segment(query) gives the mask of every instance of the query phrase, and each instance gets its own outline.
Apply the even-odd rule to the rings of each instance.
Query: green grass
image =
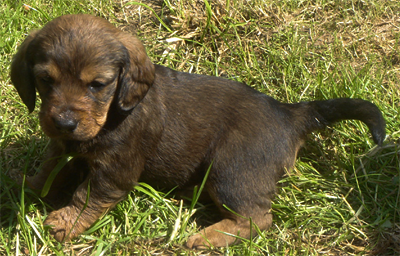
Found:
[[[205,1],[185,0],[143,1],[143,6],[125,0],[61,1],[32,0],[23,2],[7,0],[0,3],[0,191],[0,255],[198,255],[202,254],[243,255],[261,254],[280,255],[371,255],[400,255],[400,163],[399,158],[400,120],[399,116],[400,104],[400,2],[385,0],[309,0],[297,1],[291,0]],[[367,128],[358,121],[347,121],[310,136],[293,170],[282,179],[273,205],[274,223],[272,228],[252,240],[227,248],[214,248],[204,252],[187,250],[184,245],[187,238],[198,231],[200,225],[209,225],[216,217],[212,205],[195,205],[192,213],[192,207],[172,198],[169,191],[158,191],[144,185],[135,191],[81,236],[70,243],[60,244],[51,239],[42,224],[51,208],[28,190],[18,190],[10,176],[19,172],[31,175],[39,170],[47,145],[47,139],[40,130],[36,111],[30,116],[11,84],[9,73],[12,56],[29,31],[40,28],[51,19],[64,14],[82,12],[104,17],[123,30],[136,34],[142,39],[153,62],[165,65],[181,71],[219,76],[241,81],[284,102],[342,97],[364,98],[373,102],[383,111],[387,124],[388,139],[381,149],[374,145]]]

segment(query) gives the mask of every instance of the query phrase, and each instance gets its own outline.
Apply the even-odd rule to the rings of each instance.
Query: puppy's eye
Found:
[[[105,87],[107,85],[103,83],[98,81],[91,81],[93,82],[89,83],[89,86],[90,90],[94,91],[98,91]]]
[[[51,84],[55,81],[48,75],[42,75],[44,76],[39,76],[38,78],[39,82],[40,82],[44,84]]]

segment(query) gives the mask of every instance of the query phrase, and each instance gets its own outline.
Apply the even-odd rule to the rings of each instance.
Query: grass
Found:
[[[0,183],[0,255],[238,255],[320,255],[400,255],[400,163],[399,159],[400,61],[400,2],[385,0],[284,0],[280,1],[264,0],[233,1],[227,0],[175,0],[144,1],[140,4],[124,0],[62,1],[28,0],[23,2],[7,0],[0,3]],[[210,205],[186,205],[172,198],[169,191],[158,191],[144,184],[102,218],[78,239],[64,245],[52,240],[43,226],[43,222],[51,208],[28,190],[17,189],[10,176],[17,172],[32,174],[39,170],[47,145],[47,139],[41,131],[36,116],[37,110],[30,116],[12,85],[9,76],[11,58],[29,31],[40,28],[51,19],[64,14],[82,12],[102,16],[123,30],[136,34],[142,39],[153,62],[183,71],[224,77],[245,82],[251,86],[284,102],[342,97],[363,98],[376,103],[384,114],[387,124],[387,141],[380,149],[373,144],[367,128],[358,121],[347,121],[310,136],[293,170],[282,179],[273,207],[274,221],[273,227],[252,240],[227,248],[213,248],[203,251],[189,251],[183,246],[187,238],[198,231],[200,225],[207,225],[215,221],[215,209]]]

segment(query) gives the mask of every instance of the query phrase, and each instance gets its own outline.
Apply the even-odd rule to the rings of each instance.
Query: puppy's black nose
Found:
[[[69,115],[59,115],[61,116],[53,117],[53,121],[56,128],[60,131],[66,133],[71,133],[76,129],[78,124],[77,120]]]

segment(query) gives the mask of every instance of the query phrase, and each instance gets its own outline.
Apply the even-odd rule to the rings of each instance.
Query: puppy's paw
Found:
[[[239,237],[248,238],[250,237],[250,223],[246,220],[240,218],[236,220],[232,219],[224,219],[221,221],[202,230],[197,234],[189,238],[186,245],[188,248],[195,249],[206,249],[212,247],[225,247],[240,242]]]
[[[50,226],[49,233],[59,242],[65,242],[69,241],[77,236],[84,231],[82,223],[80,223],[84,220],[77,220],[78,215],[76,210],[73,206],[68,206],[56,211],[51,212],[45,220],[44,225]]]
[[[20,187],[24,186],[30,189],[35,192],[35,193],[40,194],[42,188],[46,180],[42,178],[38,179],[39,175],[33,176],[26,176],[22,171],[15,169],[13,169],[9,171],[8,176],[15,182],[17,187],[22,188]]]
[[[13,169],[8,172],[8,176],[19,186],[21,187],[23,184],[23,178],[24,174],[21,171],[16,169]]]
[[[204,236],[199,233],[190,237],[189,238],[186,244],[187,247],[191,249],[206,249],[210,247],[212,247],[211,246],[210,242],[207,241]]]
[[[211,247],[224,247],[234,243],[236,239],[233,237],[222,233],[222,232],[218,231],[216,231],[220,229],[215,229],[215,227],[218,223],[207,228],[202,230],[197,234],[194,235],[190,237],[189,238],[186,244],[187,247],[191,249],[208,249]]]

